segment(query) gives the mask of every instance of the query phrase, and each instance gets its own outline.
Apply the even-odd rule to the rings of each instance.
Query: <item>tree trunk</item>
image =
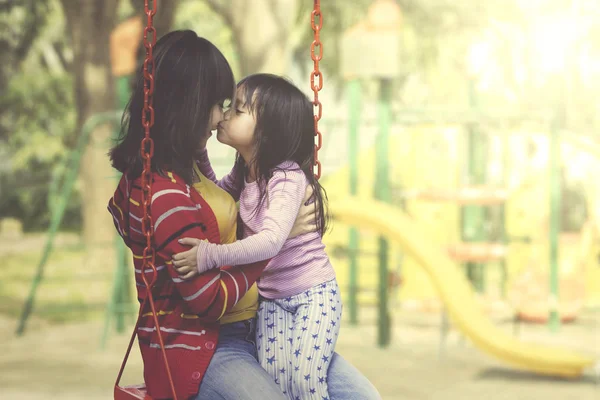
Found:
[[[173,23],[176,11],[179,4],[180,0],[160,0],[158,4],[159,6],[156,14],[154,18],[154,25],[157,31],[157,38],[159,38],[170,31],[171,27]]]
[[[110,65],[109,39],[116,16],[118,0],[84,0],[78,1],[62,0],[63,8],[66,18],[74,55],[73,67],[75,78],[74,87],[77,112],[76,134],[81,134],[84,123],[94,114],[115,109],[114,86]],[[91,133],[89,143],[82,157],[80,169],[82,200],[83,234],[84,242],[89,252],[88,258],[92,263],[88,268],[99,262],[111,262],[104,258],[108,255],[112,256],[112,239],[114,235],[114,225],[106,210],[106,205],[115,188],[114,171],[110,165],[107,155],[113,130],[108,123],[98,127]]]
[[[298,0],[237,0],[228,7],[218,0],[208,0],[207,2],[213,10],[220,14],[232,29],[234,42],[237,47],[241,74],[245,76],[253,73],[266,72],[278,74],[285,74],[288,69],[292,54],[291,35],[295,27],[295,19],[298,8]]]
[[[177,8],[180,3],[180,0],[159,0],[157,11],[154,17],[153,23],[157,33],[157,39],[158,39],[171,30]],[[136,0],[130,0],[132,6],[137,8],[142,18],[142,22],[145,26],[147,18],[144,12],[143,2]],[[136,58],[138,59],[141,66],[145,58],[145,49],[143,45],[140,45],[137,50]],[[135,80],[135,74],[131,77],[133,86]],[[143,42],[143,37],[140,37],[140,42]]]

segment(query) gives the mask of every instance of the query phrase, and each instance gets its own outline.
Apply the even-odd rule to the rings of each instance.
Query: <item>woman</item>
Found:
[[[177,240],[187,236],[219,243],[235,240],[237,210],[232,198],[200,173],[194,162],[205,147],[206,141],[223,116],[223,102],[234,97],[235,83],[230,66],[216,47],[191,31],[175,31],[158,40],[155,50],[155,124],[151,132],[154,142],[152,203],[151,208],[158,275],[154,296],[178,397],[201,400],[230,399],[286,399],[270,376],[258,364],[254,342],[254,318],[257,310],[258,296],[255,284],[268,261],[235,267],[224,267],[207,272],[189,281],[179,277],[170,260],[173,255],[187,249]],[[134,254],[139,300],[147,295],[141,277],[141,256],[144,244],[141,228],[141,191],[139,186],[142,161],[139,155],[139,147],[143,134],[141,115],[143,103],[143,87],[141,75],[125,114],[122,136],[110,155],[114,167],[124,174],[109,205],[117,229]],[[171,397],[170,386],[166,380],[156,333],[150,315],[144,314],[138,333],[148,391],[153,398],[166,399]],[[380,396],[366,379],[339,356],[335,355],[329,369],[328,383],[332,400],[375,399]]]

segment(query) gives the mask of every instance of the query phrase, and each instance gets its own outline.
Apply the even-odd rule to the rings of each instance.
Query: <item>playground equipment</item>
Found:
[[[141,17],[135,16],[125,20],[116,27],[111,34],[110,43],[112,66],[112,73],[116,80],[117,108],[122,111],[126,106],[130,96],[130,79],[137,66],[136,56],[139,45],[139,38],[143,30]],[[104,327],[101,342],[101,349],[106,346],[111,321],[115,319],[117,333],[123,333],[125,329],[125,316],[135,316],[135,310],[132,306],[131,281],[131,269],[129,265],[129,252],[119,235],[115,234],[116,266],[114,274],[112,292],[106,310]],[[117,183],[119,178],[117,173],[116,178]]]
[[[562,233],[559,239],[561,254],[560,264],[561,268],[559,279],[561,295],[557,306],[562,323],[574,322],[585,304],[586,282],[586,264],[595,256],[594,247],[594,242],[598,240],[594,221],[590,219],[584,225],[580,233]],[[548,290],[549,273],[539,268],[539,264],[546,264],[546,257],[540,252],[547,253],[546,246],[540,246],[529,257],[527,268],[518,275],[509,289],[508,298],[511,305],[515,312],[515,322],[548,323]],[[534,246],[539,246],[538,240],[534,240]],[[543,230],[543,237],[548,235]]]
[[[426,153],[430,143],[443,141],[445,132],[452,135],[445,138],[455,144],[459,135],[465,134],[459,129],[425,125],[403,129],[401,133],[390,138],[389,147],[396,151],[396,160],[391,166],[390,172],[396,181],[406,181],[402,193],[406,198],[407,210],[415,222],[429,228],[429,241],[443,245],[453,257],[462,259],[463,255],[471,257],[478,262],[495,258],[500,260],[506,256],[507,246],[470,243],[468,248],[461,246],[455,233],[451,233],[458,224],[456,205],[475,203],[493,205],[507,202],[508,207],[505,213],[507,235],[510,246],[507,263],[510,278],[505,286],[508,290],[531,258],[528,253],[536,251],[535,268],[548,270],[550,257],[548,236],[549,208],[548,202],[539,203],[539,199],[547,198],[549,179],[546,166],[542,170],[534,171],[519,182],[514,182],[510,189],[495,189],[485,186],[452,189],[456,185],[455,162],[460,158],[451,147],[438,149],[434,154]],[[406,257],[401,298],[410,301],[417,300],[422,307],[429,301],[433,305],[437,304],[437,297],[427,278],[410,257]],[[373,250],[376,245],[361,233],[360,266],[359,274],[362,287],[358,297],[363,306],[378,300],[370,293],[377,293],[376,271]],[[598,273],[596,257],[592,257],[593,241],[582,239],[581,247],[589,254],[585,263],[587,306],[594,306],[594,293],[600,294],[597,283]],[[371,177],[377,155],[374,148],[362,150],[359,156],[362,183],[358,188],[358,197],[371,198],[368,188],[374,182]],[[355,166],[348,164],[326,178],[325,185],[333,202],[335,197],[344,196],[348,193],[348,177]],[[578,145],[573,148],[572,143],[589,143],[585,140],[566,134],[561,138],[561,144],[566,152],[570,148],[577,153],[577,157],[589,158],[592,165],[588,168],[595,168],[595,159],[600,160],[594,146]],[[571,244],[562,249],[557,262],[561,267],[561,280],[572,261],[580,262],[582,257],[569,250],[578,244]],[[336,228],[326,239],[327,248],[346,248],[347,242],[344,237],[347,227],[341,229],[337,223]],[[347,285],[349,276],[348,259],[350,254],[342,254],[343,258],[334,250],[332,256],[338,259],[335,264],[342,285]],[[524,132],[512,130],[508,132],[498,132],[496,140],[508,139],[515,145],[530,136]],[[500,282],[502,269],[498,262],[490,264],[488,283]],[[513,153],[511,166],[522,172],[523,160],[518,158],[519,147],[512,147]],[[587,189],[588,209],[594,209],[594,186]],[[540,149],[544,149],[548,142],[546,136],[538,133],[533,136],[540,140]],[[559,307],[567,302],[568,290],[565,286],[565,293],[559,298]],[[546,271],[547,279],[539,281],[547,294],[549,277]],[[528,157],[524,145],[522,157]],[[418,183],[422,189],[413,189]],[[433,189],[439,185],[445,189]]]
[[[347,82],[349,109],[348,121],[349,125],[349,194],[356,197],[358,190],[358,170],[365,171],[359,164],[358,143],[361,108],[361,80],[376,78],[380,83],[377,123],[379,128],[374,151],[375,176],[375,198],[388,203],[392,200],[389,178],[388,141],[391,119],[407,123],[456,122],[465,127],[466,133],[461,137],[467,161],[463,178],[456,189],[430,189],[411,191],[412,198],[431,203],[446,203],[459,206],[461,217],[461,240],[449,245],[447,255],[456,262],[463,264],[469,279],[478,292],[484,292],[486,266],[493,263],[500,266],[502,279],[499,285],[503,296],[506,291],[508,246],[515,242],[529,242],[530,237],[510,237],[504,226],[506,202],[509,196],[506,171],[500,183],[490,184],[487,179],[488,135],[481,131],[481,123],[522,120],[536,121],[548,128],[550,141],[549,196],[550,204],[548,241],[549,254],[547,281],[550,287],[548,293],[549,315],[547,319],[551,331],[557,331],[560,325],[559,300],[559,247],[561,194],[560,159],[560,147],[563,142],[582,146],[581,140],[561,133],[564,124],[561,103],[550,115],[502,110],[480,110],[476,96],[474,75],[468,77],[469,108],[464,110],[402,110],[393,116],[389,111],[389,92],[392,78],[399,75],[401,54],[400,47],[401,11],[393,1],[379,0],[371,6],[367,19],[347,31],[342,40],[342,73]],[[378,345],[385,346],[390,335],[390,318],[388,308],[389,247],[385,238],[379,239],[377,296],[378,308]],[[358,295],[361,290],[358,286],[359,266],[358,257],[365,254],[366,249],[355,227],[349,229],[348,249],[344,253],[348,260],[348,308],[351,324],[358,322]],[[493,208],[501,231],[492,237],[486,226],[489,222],[485,214]],[[503,163],[505,171],[508,163],[508,146],[504,139]],[[441,335],[443,344],[448,328],[444,317]],[[599,145],[587,143],[589,152],[597,152]],[[339,181],[328,186],[339,185]],[[361,157],[360,164],[366,163]]]
[[[391,104],[392,79],[400,75],[402,11],[394,1],[378,0],[370,7],[366,20],[349,29],[344,35],[342,43],[342,73],[346,80],[349,99],[349,137],[350,195],[357,195],[358,173],[358,129],[361,105],[361,79],[375,78],[379,80],[378,121],[379,132],[376,137],[375,152],[375,189],[374,198],[390,203],[392,196],[389,175],[389,132],[392,119]],[[457,261],[464,263],[469,277],[479,291],[483,291],[484,274],[483,263],[504,259],[506,250],[504,242],[486,242],[483,213],[485,207],[498,205],[502,207],[507,194],[499,188],[486,188],[486,152],[485,137],[477,131],[477,119],[465,124],[468,131],[466,146],[468,153],[467,185],[452,192],[432,191],[419,193],[417,198],[430,201],[451,201],[462,206],[462,242],[449,249],[449,254]],[[383,346],[389,344],[390,332],[390,317],[388,307],[388,262],[390,250],[387,240],[383,237],[378,240],[378,314],[379,322],[378,345]],[[355,228],[351,228],[349,234],[348,256],[349,266],[349,287],[348,306],[351,324],[356,324],[358,320],[357,301],[358,291],[358,257],[361,253],[358,233]],[[472,79],[470,80],[471,108],[477,111]],[[448,327],[443,323],[443,338]]]
[[[389,179],[389,134],[392,117],[391,113],[392,79],[399,75],[400,67],[400,31],[402,19],[400,7],[394,2],[389,0],[377,0],[369,8],[366,20],[349,29],[344,35],[342,46],[342,74],[348,82],[349,102],[350,107],[349,111],[351,120],[349,134],[350,194],[356,196],[358,181],[358,125],[360,110],[361,79],[377,78],[379,82],[378,116],[379,128],[376,140],[376,157],[374,198],[388,203],[392,200]],[[388,346],[391,336],[391,319],[388,307],[388,272],[389,244],[385,237],[378,237],[378,272],[379,276],[378,295],[378,317],[379,321],[378,342],[379,346]],[[357,310],[359,238],[358,231],[352,227],[349,234],[349,263],[350,267],[349,302],[350,324],[357,324],[358,320]]]
[[[545,375],[573,378],[582,375],[586,369],[594,365],[595,360],[569,351],[524,343],[496,328],[483,314],[477,304],[472,287],[455,264],[439,249],[432,248],[425,233],[397,208],[379,201],[353,198],[342,198],[332,202],[331,213],[336,220],[347,224],[373,230],[395,242],[408,254],[416,259],[431,279],[447,309],[450,317],[455,326],[478,347],[483,351],[515,367]]]

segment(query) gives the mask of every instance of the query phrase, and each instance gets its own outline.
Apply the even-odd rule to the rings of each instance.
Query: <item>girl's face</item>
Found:
[[[230,146],[236,149],[246,160],[253,154],[253,138],[256,125],[255,117],[247,105],[243,103],[244,96],[243,89],[237,88],[236,103],[225,113],[224,118],[220,124],[218,124],[217,139],[222,143]]]

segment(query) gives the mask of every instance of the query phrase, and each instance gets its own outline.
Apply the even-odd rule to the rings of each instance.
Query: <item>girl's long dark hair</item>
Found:
[[[212,43],[189,30],[170,32],[159,39],[155,48],[155,79],[154,102],[155,122],[151,130],[151,136],[154,141],[153,171],[160,173],[171,171],[180,176],[189,184],[192,179],[192,168],[201,139],[207,133],[212,107],[234,97],[235,82],[232,70],[224,56]],[[123,115],[121,131],[116,145],[110,151],[110,156],[113,167],[133,179],[139,176],[142,170],[142,159],[140,153],[140,144],[145,132],[141,122],[144,99],[143,76],[140,68],[132,95]]]
[[[313,172],[314,158],[314,118],[312,102],[295,86],[289,81],[282,77],[269,74],[255,74],[245,78],[238,83],[238,88],[242,88],[243,96],[242,101],[254,116],[256,121],[256,128],[254,134],[254,157],[252,163],[261,192],[258,208],[265,201],[266,193],[266,184],[281,163],[285,161],[292,161],[298,164],[314,191],[312,200],[316,201],[317,211],[316,221],[318,230],[322,236],[326,232],[329,220],[327,209],[327,197],[326,192],[315,177]],[[236,167],[239,177],[243,177],[247,172],[246,166],[239,153],[236,158]]]

